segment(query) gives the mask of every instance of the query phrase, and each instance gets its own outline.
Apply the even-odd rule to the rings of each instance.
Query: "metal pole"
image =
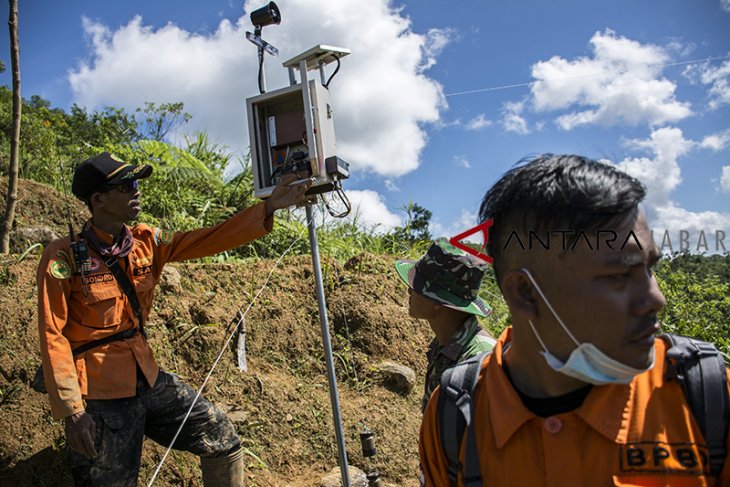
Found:
[[[324,171],[320,169],[320,159],[317,148],[312,110],[312,100],[309,88],[309,81],[307,73],[307,61],[303,59],[300,63],[300,78],[302,85],[302,92],[304,108],[305,122],[307,139],[308,155],[310,166],[314,174],[320,177]]]
[[[327,312],[319,256],[317,235],[312,213],[311,204],[306,204],[306,216],[308,223],[308,231],[311,248],[316,290],[319,309],[322,337],[324,347],[326,364],[335,431],[337,439],[339,460],[343,487],[350,487],[347,455],[341,418],[337,385],[329,329]]]

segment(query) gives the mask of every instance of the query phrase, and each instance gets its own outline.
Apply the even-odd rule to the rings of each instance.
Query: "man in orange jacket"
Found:
[[[69,237],[51,242],[45,249],[37,272],[40,344],[45,382],[54,418],[64,420],[72,474],[77,485],[136,486],[143,437],[147,436],[165,446],[169,444],[197,394],[174,375],[159,369],[142,327],[151,309],[154,288],[166,263],[212,255],[241,245],[267,234],[272,228],[274,211],[300,203],[309,184],[287,186],[295,177],[284,178],[265,202],[250,207],[214,227],[175,233],[141,224],[127,226],[140,212],[138,181],[150,176],[153,167],[130,165],[105,152],[82,162],[74,173],[72,192],[89,206],[92,216],[76,239],[89,247],[89,255],[85,262],[77,262]],[[202,396],[197,401],[174,447],[200,455],[205,486],[243,486],[240,442],[231,423],[225,415]],[[125,279],[134,291],[124,290]]]
[[[488,244],[499,286],[509,308],[513,325],[505,330],[479,372],[470,412],[474,435],[465,434],[459,448],[461,465],[449,464],[442,445],[449,426],[440,424],[438,389],[429,402],[424,415],[419,443],[423,485],[554,486],[662,485],[693,486],[730,485],[730,469],[725,451],[725,466],[717,478],[710,470],[707,445],[678,382],[667,380],[666,342],[654,336],[660,327],[656,317],[666,302],[651,271],[660,255],[639,205],[646,193],[642,183],[611,166],[578,156],[544,155],[511,169],[486,193],[479,213],[482,221],[492,220]],[[463,463],[476,464],[478,472],[463,476]]]

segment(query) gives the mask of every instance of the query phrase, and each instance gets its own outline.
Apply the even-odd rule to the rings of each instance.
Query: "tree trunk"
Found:
[[[18,26],[18,15],[17,0],[9,0],[9,27],[11,54],[12,77],[13,93],[12,107],[13,123],[11,137],[11,146],[6,206],[4,220],[0,229],[0,253],[7,254],[9,250],[10,235],[14,220],[17,197],[19,144],[21,117],[20,72],[19,61]]]

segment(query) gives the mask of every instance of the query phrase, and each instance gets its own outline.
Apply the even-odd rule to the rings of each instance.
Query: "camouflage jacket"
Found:
[[[471,316],[464,323],[452,336],[445,346],[440,346],[436,337],[432,342],[427,353],[428,365],[426,376],[424,393],[422,401],[422,411],[425,410],[426,405],[433,391],[440,383],[441,376],[445,370],[484,351],[491,351],[497,341],[479,326],[476,316]]]

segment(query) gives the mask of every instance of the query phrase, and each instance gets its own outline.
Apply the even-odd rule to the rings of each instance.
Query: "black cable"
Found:
[[[337,61],[337,65],[334,71],[323,86],[326,88],[328,88],[331,81],[338,72],[340,68],[341,63],[339,57],[334,53],[332,53],[332,55],[335,59]]]
[[[262,67],[263,69],[264,55],[264,49],[261,47],[259,47],[258,52],[259,61],[258,70],[258,85],[260,93],[262,95],[265,91],[263,87],[263,72]]]
[[[334,182],[333,199],[334,202],[336,195],[338,200],[339,198],[341,204],[345,205],[345,209],[337,214],[329,204],[325,195],[323,193],[321,196],[325,206],[330,215],[335,218],[343,218],[347,216],[351,211],[351,205],[347,197],[342,189],[341,180],[337,179]]]

